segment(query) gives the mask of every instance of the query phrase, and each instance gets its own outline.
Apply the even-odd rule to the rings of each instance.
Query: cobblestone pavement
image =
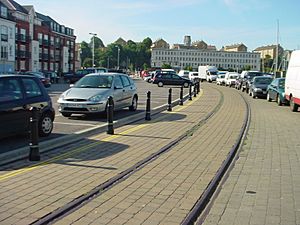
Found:
[[[57,149],[56,151],[42,156],[45,161],[35,164],[25,161],[16,163],[0,168],[0,224],[29,224],[36,220],[61,207],[110,179],[150,155],[177,138],[191,128],[213,110],[220,101],[221,93],[213,87],[207,84],[204,88],[203,95],[178,107],[172,112],[160,114],[150,122],[144,122],[125,126],[115,130],[116,135],[111,136],[103,133],[92,137],[88,137],[83,141]],[[149,224],[163,224],[172,223],[178,224],[192,207],[215,173],[233,145],[240,131],[245,115],[245,105],[240,95],[236,92],[223,88],[224,101],[219,111],[188,138],[128,178],[74,213],[58,223],[64,224],[74,223],[81,224],[90,222],[96,224]]]
[[[280,107],[274,103],[269,103],[264,99],[249,99],[252,112],[252,117],[249,131],[246,140],[232,171],[221,190],[204,222],[205,225],[266,225],[279,225],[300,224],[300,133],[300,117],[299,112],[293,114],[287,106]]]

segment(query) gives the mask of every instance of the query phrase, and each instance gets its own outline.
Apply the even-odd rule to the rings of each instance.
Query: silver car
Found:
[[[62,94],[58,100],[59,106],[59,110],[64,117],[69,117],[73,114],[89,114],[94,113],[105,112],[107,108],[108,97],[111,96],[113,97],[113,104],[114,110],[121,109],[129,106],[129,110],[134,111],[137,109],[137,105],[138,97],[136,87],[132,79],[125,74],[115,73],[95,73],[87,75],[81,79],[73,86]]]

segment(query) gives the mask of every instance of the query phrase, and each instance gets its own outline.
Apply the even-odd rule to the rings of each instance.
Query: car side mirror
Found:
[[[70,84],[70,88],[74,87],[74,84]]]

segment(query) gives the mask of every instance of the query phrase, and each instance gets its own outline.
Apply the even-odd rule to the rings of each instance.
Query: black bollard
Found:
[[[145,120],[150,121],[151,119],[151,107],[150,102],[151,104],[151,93],[149,90],[147,93],[146,107],[146,111]]]
[[[30,110],[31,114],[30,121],[30,141],[29,145],[30,147],[29,160],[32,161],[40,161],[40,155],[38,141],[38,109],[35,107],[31,107]]]
[[[107,134],[112,134],[112,135],[114,134],[113,119],[113,97],[111,96],[108,97],[107,113],[107,117],[108,127]]]
[[[193,86],[189,85],[189,100],[192,100],[192,87]]]
[[[168,107],[167,111],[172,111],[172,88],[169,89],[168,102]]]
[[[196,86],[196,82],[194,85],[193,93],[195,98],[197,96],[196,89],[197,91]]]
[[[180,91],[180,100],[179,105],[183,105],[183,86],[181,86]]]

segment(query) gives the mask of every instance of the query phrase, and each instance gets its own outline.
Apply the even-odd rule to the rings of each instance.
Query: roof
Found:
[[[276,45],[269,45],[267,46],[262,46],[255,49],[254,51],[258,51],[265,50],[275,49],[276,47]]]
[[[16,2],[12,0],[1,0],[2,3],[6,5],[9,9],[18,11],[22,13],[28,14],[28,11],[22,6]]]
[[[227,46],[224,47],[226,48],[237,48],[241,46],[246,46],[242,43],[238,43],[240,44],[235,44]]]

